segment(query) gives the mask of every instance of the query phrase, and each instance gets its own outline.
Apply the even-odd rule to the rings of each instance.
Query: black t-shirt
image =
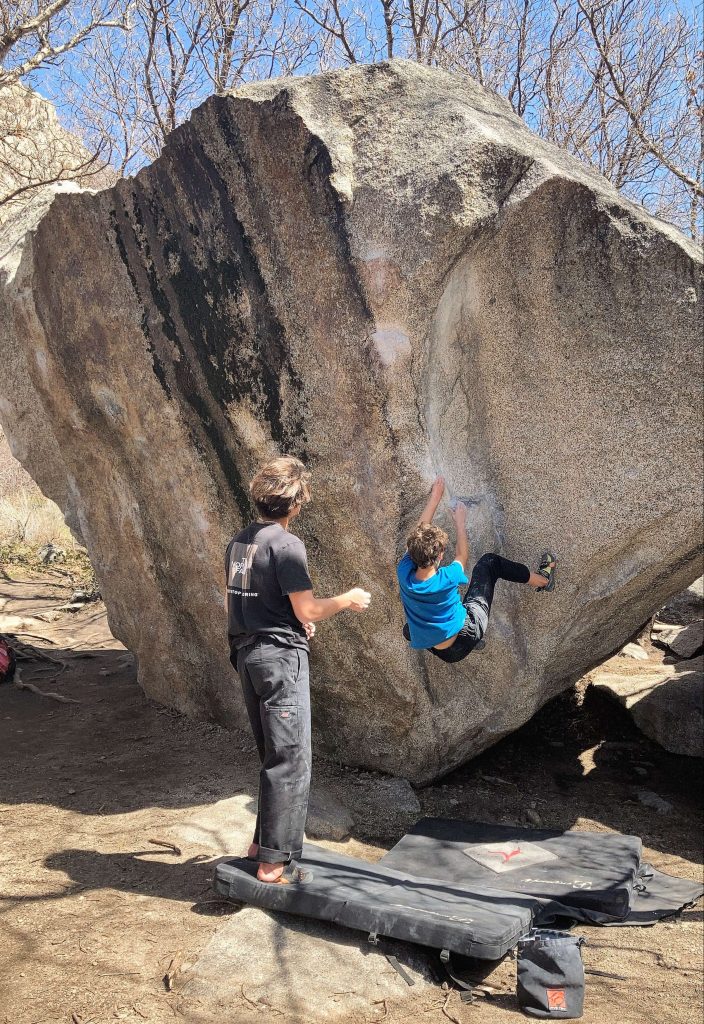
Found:
[[[313,589],[308,571],[305,547],[301,539],[286,531],[279,523],[252,523],[233,538],[227,548],[225,562],[227,590],[228,634],[231,650],[235,650],[262,636],[273,636],[281,644],[309,649],[304,629],[295,615],[288,594]]]

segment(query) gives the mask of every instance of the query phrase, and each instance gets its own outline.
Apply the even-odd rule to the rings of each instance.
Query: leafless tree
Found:
[[[42,67],[60,60],[100,29],[126,29],[122,0],[96,0],[81,3],[74,0],[0,0],[0,219],[35,191],[50,183],[65,180],[100,181],[104,184],[108,181],[101,149],[88,150],[61,126],[52,107],[21,83],[21,79]]]
[[[50,184],[63,181],[79,181],[90,187],[104,187],[115,179],[100,149],[89,150],[60,124],[53,106],[35,93],[20,84],[11,84],[0,89],[0,223],[19,205],[24,203],[34,193]]]
[[[95,34],[63,71],[59,89],[71,112],[72,122],[91,147],[110,151],[112,163],[122,174],[134,171],[140,164],[157,157],[170,131],[186,118],[195,105],[214,91],[222,92],[246,80],[270,78],[273,74],[295,74],[314,47],[314,35],[293,4],[284,5],[274,0],[132,0],[132,31],[126,35]]]
[[[123,0],[26,0],[0,0],[0,87],[15,83],[41,66],[58,59],[75,48],[91,34],[100,28],[125,28]]]
[[[226,90],[246,81],[402,56],[471,76],[507,98],[519,115],[544,137],[591,163],[628,195],[695,235],[701,230],[703,81],[702,74],[701,11],[685,0],[364,0],[138,0],[82,0],[83,22],[58,23],[56,17],[68,18],[72,0],[23,0],[18,4],[0,0],[0,39],[9,39],[22,19],[10,13],[23,7],[25,28],[36,5],[54,12],[41,30],[50,41],[55,60],[66,53],[57,97],[66,102],[89,151],[107,155],[119,173],[128,173],[158,154],[169,132],[210,92]],[[15,73],[42,50],[41,36],[28,30],[12,61],[3,63],[0,73]],[[116,28],[127,9],[119,4],[129,4],[130,32]],[[59,48],[77,39],[71,52]],[[87,23],[104,28],[88,32]]]

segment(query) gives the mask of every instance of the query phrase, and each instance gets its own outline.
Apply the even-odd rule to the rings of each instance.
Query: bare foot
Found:
[[[246,856],[250,859],[257,859],[259,850],[258,844],[253,842],[249,847]]]
[[[273,864],[262,862],[259,866],[257,874],[258,880],[269,882],[276,882],[283,873],[285,867],[285,863],[279,863]]]

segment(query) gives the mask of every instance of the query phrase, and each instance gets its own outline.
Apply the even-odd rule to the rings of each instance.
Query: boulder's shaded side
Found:
[[[260,460],[278,450],[301,455],[314,472],[315,500],[299,520],[317,588],[323,595],[361,583],[374,595],[370,612],[322,624],[314,643],[313,688],[318,743],[345,759],[425,781],[450,769],[524,722],[541,704],[620,646],[655,609],[699,574],[701,486],[699,390],[701,302],[696,250],[681,234],[622,198],[604,179],[530,133],[503,101],[465,79],[398,61],[252,86],[207,101],[169,139],[163,156],[139,175],[99,194],[58,196],[24,245],[20,266],[4,280],[11,325],[2,336],[2,354],[25,373],[63,458],[69,490],[105,596],[114,633],[139,657],[141,683],[151,697],[234,725],[244,716],[224,643],[222,552],[230,535],[250,514],[245,484]],[[486,649],[456,667],[407,649],[394,566],[435,472],[445,473],[451,494],[480,497],[468,524],[474,556],[491,549],[532,563],[548,545],[561,555],[559,590],[551,596],[500,584]],[[61,498],[55,480],[34,464],[31,471],[50,496]],[[2,423],[29,444],[23,420]]]

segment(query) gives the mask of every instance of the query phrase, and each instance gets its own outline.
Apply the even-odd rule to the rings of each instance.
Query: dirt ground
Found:
[[[107,1024],[114,1021],[199,1024],[240,1024],[318,1020],[313,1003],[302,1017],[279,1007],[242,969],[216,987],[187,983],[207,950],[242,913],[216,899],[209,883],[217,853],[191,823],[205,820],[219,800],[241,800],[250,822],[257,783],[249,738],[190,721],[147,700],[137,685],[133,658],[109,634],[103,605],[93,602],[77,613],[55,611],[70,598],[71,582],[62,576],[29,577],[14,565],[0,579],[0,613],[27,646],[20,661],[21,681],[72,700],[70,704],[7,684],[0,686],[0,1020],[4,1024]],[[642,836],[646,859],[660,869],[693,879],[702,875],[701,761],[669,755],[639,734],[624,711],[584,684],[545,707],[527,726],[445,780],[417,792],[424,814],[569,829],[615,830]],[[589,943],[584,950],[585,967],[619,977],[587,976],[585,1024],[627,1024],[644,1021],[682,1024],[702,1020],[702,904],[653,928],[581,928]],[[382,999],[336,992],[337,1020],[357,1024],[375,1021],[467,1024],[519,1019],[515,995],[515,966],[509,958],[486,976],[494,995],[465,1006],[456,992],[444,992],[428,963],[428,984],[409,988],[378,954],[379,971],[393,976]],[[322,844],[375,861],[398,839],[372,822],[346,842]],[[315,777],[355,789],[374,777],[317,760]],[[329,927],[324,938],[344,951],[365,947],[365,936]],[[641,789],[653,791],[673,805],[661,814],[637,801]],[[277,924],[294,944],[308,926],[280,919]]]

